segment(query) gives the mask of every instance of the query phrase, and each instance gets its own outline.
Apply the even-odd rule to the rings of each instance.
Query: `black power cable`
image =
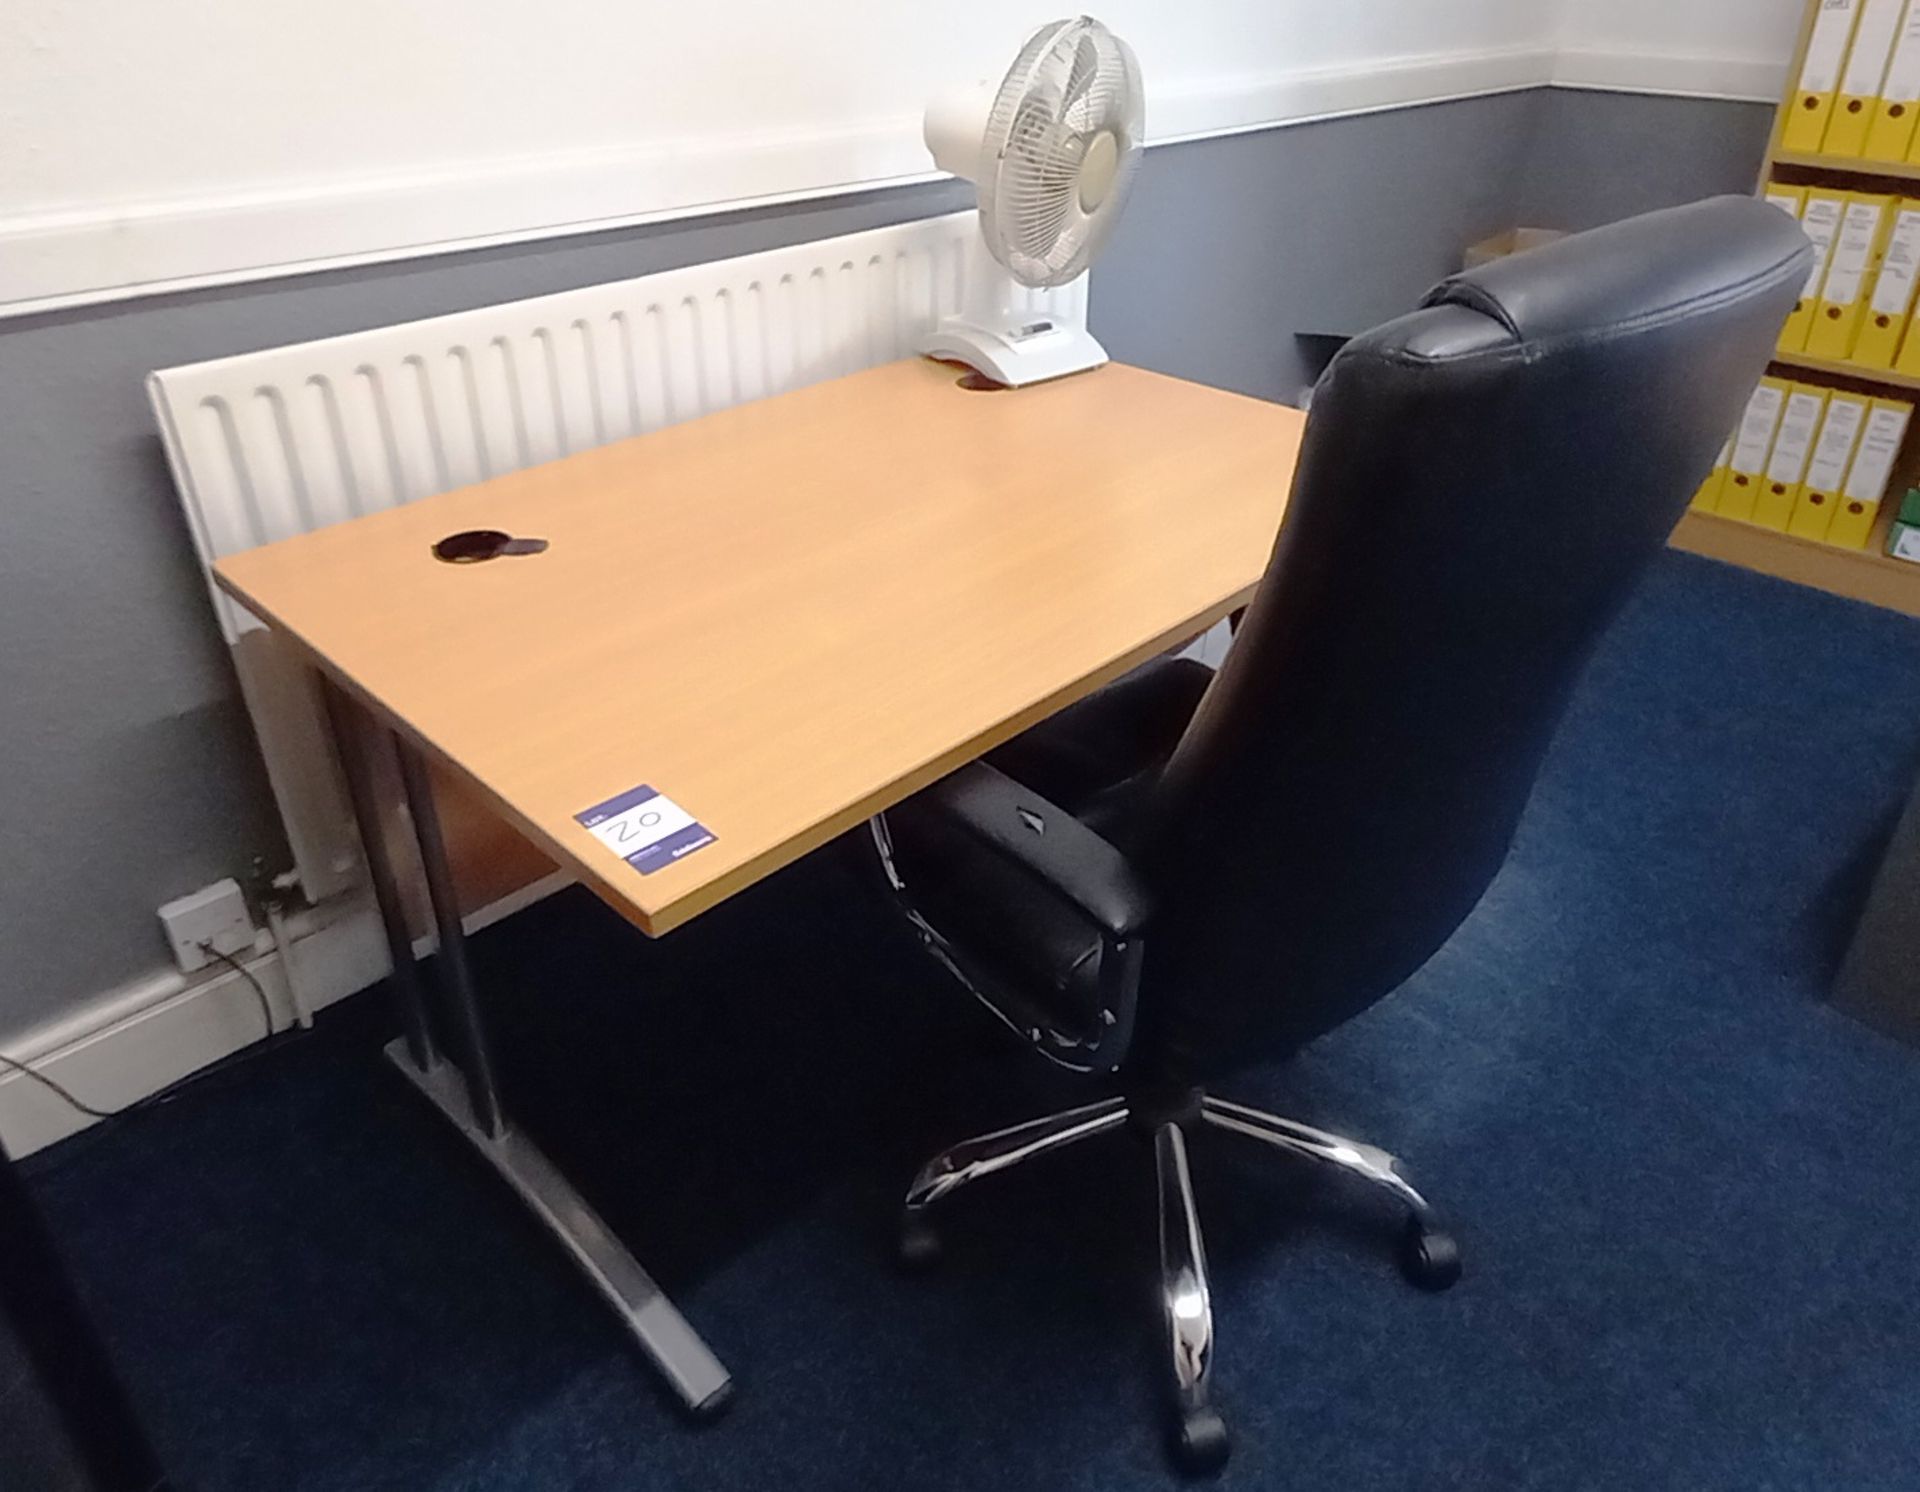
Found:
[[[52,1092],[73,1108],[89,1117],[102,1120],[110,1119],[116,1116],[117,1111],[102,1110],[85,1103],[60,1083],[30,1066],[4,1054],[0,1054],[0,1065],[20,1074]]]
[[[87,1117],[104,1121],[170,1101],[180,1089],[215,1070],[210,1068],[189,1075],[120,1109],[104,1110],[84,1102],[61,1083],[26,1063],[0,1052],[0,1065],[38,1084]],[[264,1037],[245,1053],[248,1057],[260,1054],[275,1031],[271,1004],[264,987],[253,973],[235,957],[207,942],[198,945],[202,951],[221,960],[246,981],[258,1000],[265,1028]]]
[[[274,1034],[274,1020],[270,1002],[264,988],[254,974],[232,955],[207,942],[197,945],[205,952],[220,959],[244,978],[251,987],[258,1000],[263,1017],[266,1037]]]

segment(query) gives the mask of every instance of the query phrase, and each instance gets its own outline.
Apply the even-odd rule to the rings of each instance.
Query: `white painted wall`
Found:
[[[1575,85],[1638,88],[1649,91],[1774,100],[1785,91],[1785,72],[1805,10],[1805,0],[1562,0],[1564,7],[1559,40],[1560,58],[1555,81]]]
[[[139,4],[7,0],[0,7],[0,315],[146,291],[534,237],[740,203],[912,179],[930,172],[917,127],[926,96],[958,79],[997,72],[1032,26],[1070,9],[1056,0],[727,0],[671,5],[632,0],[330,0],[318,6],[208,0]],[[1800,0],[1125,0],[1103,0],[1099,13],[1137,47],[1151,86],[1149,134],[1162,140],[1551,83],[1773,97]]]
[[[175,0],[153,5],[85,5],[66,0],[7,0],[0,32],[0,212],[32,212],[106,201],[137,201],[471,166],[516,157],[741,136],[753,138],[915,124],[927,93],[958,78],[1000,70],[1033,25],[1071,10],[1056,0],[980,0],[948,5],[872,0],[801,4],[786,0],[664,5],[621,0],[335,0],[305,7],[244,0]],[[1318,0],[1105,0],[1100,14],[1134,44],[1157,88],[1177,97],[1281,73],[1551,43],[1551,13],[1536,1]],[[887,152],[883,169],[919,169],[926,163]]]
[[[917,134],[924,99],[943,85],[1000,70],[1031,27],[1072,9],[1056,1],[750,0],[671,5],[619,0],[335,0],[301,7],[248,0],[176,0],[141,6],[10,0],[0,7],[0,302],[46,304],[99,292],[511,238],[766,197],[910,178],[931,171]],[[1161,138],[1541,83],[1550,65],[1556,14],[1537,0],[1106,0],[1100,14],[1138,50],[1154,90],[1149,129]]]

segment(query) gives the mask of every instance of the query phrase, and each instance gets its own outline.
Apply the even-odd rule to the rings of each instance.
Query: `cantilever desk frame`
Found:
[[[690,1410],[715,1410],[731,1391],[727,1371],[582,1196],[506,1114],[494,1074],[429,764],[451,774],[549,857],[649,935],[660,935],[1246,603],[1260,577],[1283,511],[1305,418],[1296,411],[1118,365],[1021,391],[962,392],[952,368],[913,359],[823,383],[234,556],[215,566],[217,583],[292,642],[318,668],[388,943],[404,1029],[387,1054],[558,1239]],[[644,783],[670,795],[717,834],[714,844],[642,876],[577,823],[581,811]],[[416,966],[402,889],[411,868],[395,864],[380,801],[384,753],[393,752],[438,938],[436,1015]],[[434,539],[471,527],[548,537],[548,553],[452,567],[430,557]]]
[[[496,1081],[486,1027],[479,1007],[453,875],[425,757],[396,733],[381,730],[332,681],[324,681],[328,711],[368,865],[390,957],[404,1034],[387,1047],[387,1057],[495,1170],[567,1251],[687,1407],[697,1415],[718,1412],[731,1394],[731,1378],[723,1366],[624,1245],[544,1153],[508,1121]],[[452,1056],[442,1053],[414,955],[409,925],[376,794],[380,774],[374,757],[384,748],[395,754],[435,926],[443,1034]]]

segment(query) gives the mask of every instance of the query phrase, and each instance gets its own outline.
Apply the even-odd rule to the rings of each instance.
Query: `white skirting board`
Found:
[[[261,1039],[265,1035],[258,997],[242,976],[221,963],[196,977],[165,970],[97,998],[41,1028],[8,1038],[5,1055],[32,1066],[94,1108],[117,1111]],[[384,978],[388,962],[376,917],[358,900],[341,904],[334,917],[291,940],[291,953],[306,1001],[312,1009],[331,1004]],[[99,1122],[75,1110],[52,1091],[15,1071],[0,1071],[0,1140],[14,1157],[25,1156]],[[293,1001],[280,957],[268,947],[241,960],[264,987],[279,1031],[293,1023]]]
[[[35,1029],[9,1037],[5,1055],[30,1065],[96,1109],[117,1111],[258,1042],[265,1036],[259,998],[243,977],[222,964],[198,976],[164,970],[111,992]],[[293,924],[288,945],[300,994],[310,1012],[323,1009],[382,980],[391,968],[378,918],[366,899],[347,896]],[[0,1070],[0,1141],[15,1158],[23,1157],[100,1122],[83,1115],[41,1084],[11,1070]],[[294,1024],[295,1002],[281,960],[264,939],[241,963],[261,982],[273,1011],[275,1032]],[[471,933],[569,883],[556,874],[464,920]],[[415,944],[421,954],[431,951],[430,938]],[[139,1123],[137,1114],[114,1122]]]

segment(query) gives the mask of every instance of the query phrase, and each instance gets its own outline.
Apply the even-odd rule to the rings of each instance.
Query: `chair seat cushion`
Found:
[[[1161,657],[1144,664],[1102,689],[1065,708],[988,755],[992,765],[1101,832],[1123,827],[1125,805],[1170,756],[1215,674],[1205,665],[1189,658]]]

